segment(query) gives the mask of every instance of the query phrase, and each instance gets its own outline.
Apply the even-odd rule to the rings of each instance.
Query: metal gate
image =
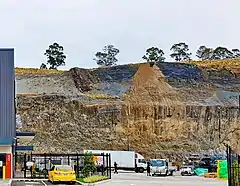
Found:
[[[18,155],[17,159],[18,161],[18,167],[15,171],[15,178],[29,178],[40,179],[44,178],[44,179],[48,178],[48,173],[54,164],[55,165],[70,165],[75,170],[77,178],[82,177],[83,177],[83,171],[86,154],[34,154],[30,153],[32,154],[26,154]],[[96,168],[95,172],[92,173],[94,174],[99,174],[107,176],[110,180],[111,176],[111,159],[110,154],[92,154],[93,158],[94,158],[94,162],[96,162]]]
[[[231,186],[239,186],[240,184],[240,155],[234,152],[233,151],[230,146],[227,145],[227,155],[228,171],[228,185]]]

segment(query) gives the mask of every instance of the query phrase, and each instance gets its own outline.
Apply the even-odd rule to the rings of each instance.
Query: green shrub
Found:
[[[83,178],[79,178],[78,181],[85,183],[93,183],[105,180],[109,179],[108,178],[107,176],[94,175],[89,177]]]
[[[84,177],[88,177],[96,170],[96,166],[94,161],[93,158],[93,154],[91,153],[85,153],[84,160],[84,166],[82,172]]]

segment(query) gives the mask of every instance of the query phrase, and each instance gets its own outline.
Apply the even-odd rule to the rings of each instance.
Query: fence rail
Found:
[[[84,166],[90,166],[86,164],[86,157],[89,156],[93,157],[94,166],[95,168],[92,174],[97,174],[107,176],[110,180],[111,178],[111,158],[110,154],[103,154],[105,153],[99,154],[34,154],[30,153],[32,154],[25,154],[19,155],[18,153],[17,160],[17,164],[15,172],[15,178],[36,178],[34,179],[41,178],[48,178],[48,173],[54,164],[55,165],[69,165],[75,170],[77,178],[83,177],[84,171]]]
[[[227,146],[227,154],[228,170],[228,186],[240,186],[240,155],[234,152],[230,146]]]

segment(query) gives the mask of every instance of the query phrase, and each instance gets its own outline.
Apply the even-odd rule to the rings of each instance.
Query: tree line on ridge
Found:
[[[203,45],[198,48],[196,52],[196,57],[200,60],[216,60],[229,59],[240,58],[240,49],[232,49],[230,50],[225,47],[210,48]],[[47,62],[41,64],[40,69],[56,69],[60,66],[65,66],[66,55],[64,53],[64,47],[55,42],[49,46],[46,50],[44,54],[47,58]],[[105,45],[101,51],[95,53],[95,57],[93,59],[97,65],[106,67],[116,65],[118,61],[117,56],[121,51],[113,45]],[[172,58],[177,62],[191,61],[192,54],[189,50],[189,46],[183,42],[175,44],[170,48],[171,53],[170,56]],[[155,46],[148,48],[142,58],[148,62],[165,62],[165,54],[163,50],[158,47]]]

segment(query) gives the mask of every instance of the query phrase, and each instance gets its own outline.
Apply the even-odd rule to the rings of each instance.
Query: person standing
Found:
[[[114,174],[118,174],[117,167],[117,163],[115,161],[114,163]]]
[[[147,176],[151,176],[150,173],[150,162],[148,162],[147,165]]]
[[[77,172],[77,163],[78,162],[74,161],[74,171]]]

